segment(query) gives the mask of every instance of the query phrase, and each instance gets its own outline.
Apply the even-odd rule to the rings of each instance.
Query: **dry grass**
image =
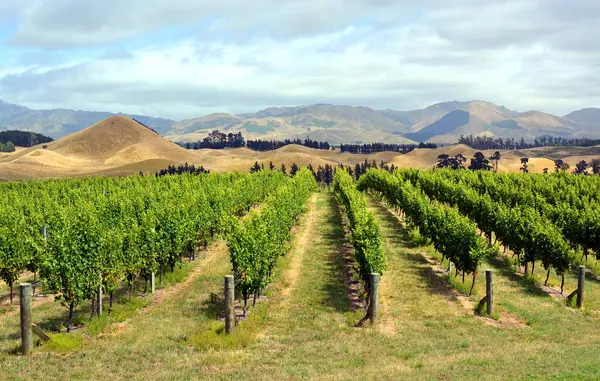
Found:
[[[327,164],[335,166],[341,163],[352,166],[365,160],[390,163],[400,167],[431,168],[437,161],[437,156],[443,153],[451,155],[462,154],[469,159],[477,151],[463,145],[448,146],[435,149],[419,149],[405,155],[392,152],[384,152],[372,154],[355,154],[318,150],[296,145],[290,145],[274,151],[258,152],[244,148],[221,150],[186,150],[149,130],[131,119],[121,116],[114,116],[83,130],[48,144],[45,150],[41,145],[25,149],[19,147],[15,153],[0,155],[0,180],[19,180],[98,175],[130,175],[140,171],[151,174],[170,165],[182,164],[186,162],[204,166],[216,172],[231,171],[247,171],[255,161],[267,165],[271,162],[278,168],[284,163],[288,169],[293,162],[302,167],[311,164],[315,167]],[[551,159],[562,158],[573,167],[581,159],[589,161],[600,155],[599,147],[548,147],[519,151],[504,151],[499,167],[500,171],[514,172],[519,170],[521,156],[530,156],[530,171],[542,172],[544,168],[552,169],[554,165]],[[484,151],[485,156],[492,156],[493,150]]]

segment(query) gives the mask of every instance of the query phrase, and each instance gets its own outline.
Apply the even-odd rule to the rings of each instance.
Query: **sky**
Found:
[[[244,113],[269,107],[328,103],[402,110],[418,109],[441,101],[486,100],[518,111],[539,110],[560,115],[585,107],[600,107],[600,0],[419,0],[259,0],[0,0],[0,99],[37,109],[63,108],[130,113],[181,119],[217,112]]]

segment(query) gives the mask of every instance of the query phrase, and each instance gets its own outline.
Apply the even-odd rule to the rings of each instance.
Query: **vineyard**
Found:
[[[508,174],[463,170],[368,169],[356,179],[340,166],[334,172],[331,190],[306,168],[289,175],[276,170],[220,174],[205,173],[0,183],[0,299],[0,358],[4,379],[59,378],[91,378],[208,379],[321,378],[492,379],[598,379],[600,347],[595,333],[600,323],[600,177],[565,174]],[[28,356],[22,356],[17,288],[25,281],[34,283],[32,321],[49,335],[49,341],[38,338]],[[355,309],[351,300],[352,287],[358,287],[364,304]]]
[[[68,332],[75,309],[82,302],[95,299],[100,287],[109,294],[111,307],[113,291],[125,280],[131,288],[137,275],[147,279],[156,272],[161,280],[165,269],[174,270],[175,266],[182,263],[184,254],[192,259],[197,248],[206,246],[215,235],[230,230],[234,220],[275,190],[286,179],[282,174],[274,172],[263,172],[251,175],[234,174],[167,177],[132,177],[118,180],[105,178],[48,182],[2,184],[2,205],[0,209],[0,276],[11,289],[10,296],[12,302],[14,284],[24,269],[40,275],[45,293],[54,294],[69,310]]]

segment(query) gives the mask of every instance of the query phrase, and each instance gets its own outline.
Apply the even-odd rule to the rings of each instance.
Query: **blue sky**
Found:
[[[216,112],[241,113],[274,106],[326,103],[357,105],[405,110],[419,108],[441,101],[483,99],[520,111],[534,109],[559,114],[586,107],[600,106],[600,0],[569,2],[562,0],[422,0],[418,2],[398,0],[291,0],[287,1],[197,0],[1,0],[0,5],[0,99],[34,108],[65,108],[137,113],[180,119]]]

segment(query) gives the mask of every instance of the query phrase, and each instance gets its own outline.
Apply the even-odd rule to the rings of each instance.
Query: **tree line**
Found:
[[[263,140],[259,139],[253,140],[246,140],[241,132],[226,134],[217,130],[213,130],[208,136],[201,141],[184,143],[182,142],[177,143],[184,148],[197,150],[206,148],[217,149],[246,147],[255,151],[268,151],[275,150],[293,144],[315,149],[328,150],[334,150],[337,148],[326,141],[322,141],[312,140],[309,136],[303,139],[297,138],[293,139],[275,140]],[[352,153],[365,153],[364,154],[387,151],[403,153],[407,153],[419,148],[438,148],[437,144],[433,143],[421,143],[417,144],[396,144],[376,143],[354,144],[340,144],[340,151]]]
[[[52,138],[35,132],[15,130],[9,130],[5,131],[0,131],[0,152],[15,152],[15,146],[26,147],[31,147],[38,144],[48,143],[53,141]]]
[[[282,141],[274,140],[248,140],[247,144],[247,148],[257,151],[266,151],[275,150],[284,146],[292,144],[301,145],[309,148],[325,150],[329,150],[333,147],[326,141],[320,141],[312,140],[307,137],[303,140],[299,139],[299,138],[291,140],[290,139],[286,139]]]
[[[217,130],[213,130],[202,141],[183,143],[177,143],[184,148],[196,150],[201,149],[213,149],[236,148],[244,147],[246,144],[245,140],[241,132],[235,133],[230,133],[226,134]]]
[[[393,144],[379,143],[357,144],[340,144],[340,152],[361,153],[366,154],[371,153],[388,151],[404,153],[404,154],[412,151],[417,148],[438,148],[437,144],[433,143],[424,143],[422,142],[418,144]]]
[[[203,167],[204,166],[196,167],[194,164],[190,165],[187,162],[183,165],[177,165],[179,166],[170,165],[165,169],[163,169],[155,173],[155,176],[158,177],[169,175],[176,175],[174,174],[180,175],[186,173],[194,175],[205,174],[209,174],[210,170]],[[139,173],[142,175],[144,174],[141,172]]]
[[[275,150],[288,145],[294,144],[316,149],[329,150],[333,147],[327,141],[319,141],[313,140],[307,137],[303,140],[298,138],[296,139],[274,140],[246,140],[241,132],[226,134],[217,130],[213,130],[209,135],[202,140],[197,142],[177,143],[184,148],[196,150],[199,149],[214,149],[235,148],[246,147],[252,150],[259,151],[266,151]]]
[[[587,138],[577,138],[567,139],[560,137],[546,137],[546,136],[534,139],[533,143],[527,142],[522,138],[518,141],[514,138],[497,138],[486,136],[477,136],[471,135],[465,136],[461,135],[458,140],[458,144],[464,144],[474,149],[485,150],[493,149],[502,150],[512,150],[525,149],[550,146],[567,146],[590,147],[600,144],[600,140],[596,140]]]
[[[471,160],[469,165],[465,167],[467,159],[460,153],[454,156],[443,154],[438,155],[436,167],[441,169],[446,168],[457,170],[466,168],[470,170],[493,170],[497,173],[499,163],[502,157],[500,152],[496,151],[493,155],[488,158],[481,152],[476,152]],[[589,164],[585,159],[578,162],[572,172],[573,174],[584,175],[590,175],[588,169],[591,169],[591,174],[596,175],[600,175],[600,159],[593,159]],[[570,165],[561,159],[554,160],[554,172],[566,172],[570,169]],[[522,157],[520,160],[521,164],[520,171],[524,173],[529,173],[529,157]],[[546,174],[550,173],[550,168],[543,168],[543,173]]]

